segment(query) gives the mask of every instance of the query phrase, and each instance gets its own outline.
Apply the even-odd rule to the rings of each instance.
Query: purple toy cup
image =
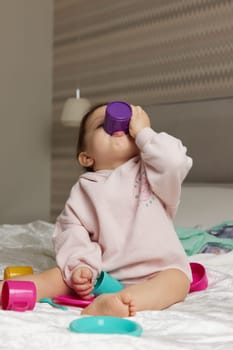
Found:
[[[129,125],[130,119],[132,115],[132,110],[130,105],[124,102],[120,101],[113,101],[107,105],[105,116],[104,126],[104,130],[109,134],[112,135],[116,132],[119,131],[123,131],[126,133],[130,132],[129,131]]]
[[[3,285],[2,292],[2,309],[7,310],[22,311],[31,310],[35,307],[36,299],[36,287],[34,283],[30,281],[12,280],[6,280]]]

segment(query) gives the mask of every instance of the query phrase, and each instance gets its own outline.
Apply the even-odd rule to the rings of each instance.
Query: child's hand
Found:
[[[91,291],[93,290],[92,279],[92,272],[89,268],[85,267],[82,267],[75,269],[71,277],[72,287],[77,294],[82,298],[89,298],[91,295]]]
[[[129,132],[132,137],[135,138],[140,131],[145,128],[151,126],[149,117],[148,116],[146,112],[139,106],[131,106],[132,108],[132,115],[129,126]]]

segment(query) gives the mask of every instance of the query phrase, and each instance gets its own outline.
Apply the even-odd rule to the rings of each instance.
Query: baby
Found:
[[[103,128],[106,105],[99,105],[88,112],[84,117],[80,126],[77,157],[81,165],[87,170],[73,187],[63,210],[57,220],[53,237],[58,267],[27,277],[37,283],[38,299],[45,296],[50,297],[74,291],[78,296],[86,299],[91,297],[95,281],[102,270],[107,272],[122,282],[125,288],[119,292],[100,295],[87,307],[83,309],[82,314],[97,315],[107,315],[123,317],[134,316],[136,311],[149,310],[161,310],[184,299],[189,291],[191,276],[191,271],[187,257],[174,229],[173,220],[179,204],[182,183],[192,165],[192,159],[186,155],[186,149],[179,140],[165,133],[158,133],[152,130],[149,117],[141,107],[132,105],[132,115],[129,126],[129,134],[119,130],[110,136]]]

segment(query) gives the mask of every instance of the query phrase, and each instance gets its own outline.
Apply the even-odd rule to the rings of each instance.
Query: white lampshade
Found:
[[[77,97],[75,98],[69,98],[65,103],[63,108],[61,117],[61,121],[64,126],[74,127],[78,127],[83,117],[89,110],[91,106],[91,104],[89,100],[85,98],[79,98],[78,91],[77,89]]]

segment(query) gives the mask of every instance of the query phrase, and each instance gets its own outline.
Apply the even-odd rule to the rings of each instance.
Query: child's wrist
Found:
[[[149,140],[157,134],[151,127],[146,127],[142,129],[141,130],[137,135],[135,141],[139,149],[142,150],[144,146],[148,141]]]

